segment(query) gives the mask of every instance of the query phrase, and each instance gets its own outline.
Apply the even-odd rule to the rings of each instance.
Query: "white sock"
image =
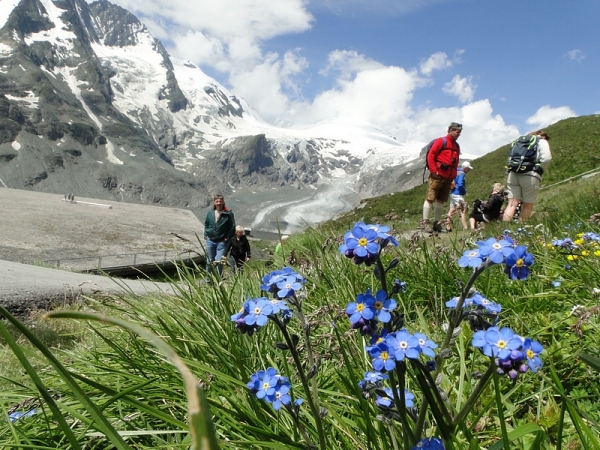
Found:
[[[423,219],[425,220],[429,220],[430,213],[431,209],[431,204],[427,201],[425,201],[423,207]]]
[[[443,204],[438,202],[435,203],[434,212],[434,217],[435,221],[440,221],[443,211]]]

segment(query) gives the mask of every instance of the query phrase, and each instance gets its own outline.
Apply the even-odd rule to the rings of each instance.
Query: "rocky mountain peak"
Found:
[[[320,124],[305,129],[285,130],[265,123],[243,99],[238,98],[192,63],[172,59],[163,46],[132,13],[105,0],[88,4],[82,0],[20,0],[0,27],[0,186],[60,193],[71,192],[94,198],[178,206],[200,207],[208,204],[212,193],[247,188],[262,190],[285,186],[300,188],[320,185],[335,177],[364,178],[370,173],[379,173],[383,167],[402,166],[418,156],[418,149],[403,148],[379,131],[340,123]],[[354,185],[368,196],[369,186],[364,181]]]

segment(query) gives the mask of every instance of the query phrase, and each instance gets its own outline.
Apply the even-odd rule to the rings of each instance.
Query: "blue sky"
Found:
[[[600,0],[506,0],[502,1],[466,0],[112,0],[138,16],[174,57],[191,60],[236,95],[243,98],[268,122],[283,126],[300,126],[324,120],[340,120],[359,123],[368,123],[393,135],[401,142],[427,140],[443,133],[449,121],[464,122],[465,128],[461,141],[474,147],[466,151],[480,154],[492,150],[514,138],[516,134],[547,126],[563,118],[600,113],[600,35],[597,22],[600,17]]]

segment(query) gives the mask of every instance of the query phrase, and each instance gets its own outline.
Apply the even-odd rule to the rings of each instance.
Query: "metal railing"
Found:
[[[103,255],[84,257],[63,258],[31,261],[25,262],[27,264],[40,265],[52,268],[66,270],[74,270],[78,271],[83,270],[101,269],[110,267],[137,266],[145,264],[164,264],[168,261],[177,261],[198,256],[196,252],[180,252],[164,250],[155,252],[132,253],[112,255]]]

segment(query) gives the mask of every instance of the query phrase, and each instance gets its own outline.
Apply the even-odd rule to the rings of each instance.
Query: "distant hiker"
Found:
[[[509,202],[503,217],[503,221],[512,221],[520,201],[522,201],[522,208],[520,214],[520,220],[527,220],[531,217],[534,204],[538,197],[543,173],[548,167],[552,158],[548,141],[549,137],[543,129],[517,139],[511,146],[508,162],[508,168],[507,187]],[[513,155],[520,154],[517,164]]]
[[[500,183],[495,183],[492,187],[492,192],[487,201],[482,202],[481,200],[477,199],[473,202],[473,212],[471,213],[469,221],[472,229],[475,229],[479,223],[487,223],[493,221],[499,220],[502,207],[504,200],[504,186]]]
[[[275,253],[280,255],[283,256],[283,246],[284,242],[290,237],[287,235],[283,235],[280,240],[280,242],[276,245],[275,252]]]
[[[457,169],[460,152],[460,148],[457,141],[462,131],[462,125],[453,121],[449,126],[447,136],[438,138],[433,141],[427,153],[426,163],[429,171],[428,185],[426,197],[423,207],[423,219],[420,223],[420,226],[427,231],[442,232],[440,221],[443,213],[443,205],[448,199],[451,189],[451,185],[457,174]],[[433,228],[429,227],[429,218],[432,204],[435,200]]]
[[[227,250],[230,240],[234,234],[236,226],[233,211],[226,207],[223,195],[218,194],[214,196],[212,209],[208,211],[204,224],[204,237],[206,241],[206,270],[208,274],[212,273],[213,262],[220,263]],[[217,270],[220,277],[222,274],[222,264],[217,264]]]
[[[245,262],[249,261],[251,257],[251,250],[249,242],[245,235],[244,228],[240,226],[235,226],[235,235],[230,241],[230,255],[232,260],[231,269],[232,273],[236,273],[236,271],[241,270]]]
[[[466,214],[468,209],[467,204],[464,199],[466,192],[466,186],[465,175],[473,168],[470,163],[470,162],[466,161],[461,164],[461,169],[458,170],[457,175],[454,180],[450,194],[450,208],[448,214],[448,219],[446,227],[447,231],[452,231],[452,217],[458,210],[464,230],[468,229],[466,218]]]

